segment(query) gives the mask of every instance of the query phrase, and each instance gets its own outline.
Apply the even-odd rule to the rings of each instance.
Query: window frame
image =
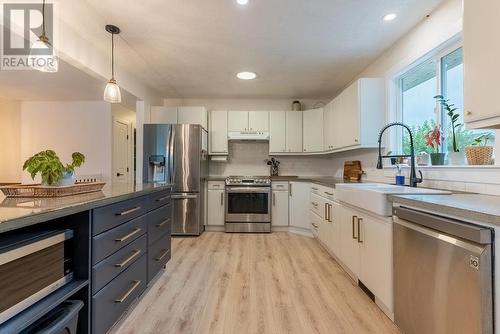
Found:
[[[429,60],[433,59],[436,64],[436,95],[442,95],[443,89],[443,73],[442,62],[443,58],[460,48],[463,48],[463,40],[461,35],[451,39],[441,46],[436,48],[432,51],[421,57],[407,66],[396,72],[392,76],[391,84],[393,85],[395,95],[394,106],[394,110],[391,118],[397,122],[403,122],[403,95],[401,81],[401,77],[410,70],[420,65]],[[403,152],[403,131],[395,131],[391,136],[389,148],[394,152]],[[440,128],[445,122],[445,116],[440,105],[436,100],[434,111],[436,115],[436,123]],[[447,145],[446,140],[440,148],[440,152],[446,149]]]

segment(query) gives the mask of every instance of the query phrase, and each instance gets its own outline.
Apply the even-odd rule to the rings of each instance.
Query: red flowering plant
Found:
[[[439,153],[439,147],[441,146],[444,139],[441,132],[440,128],[436,126],[434,130],[429,132],[425,135],[425,141],[427,146],[432,148],[436,150],[436,153]]]

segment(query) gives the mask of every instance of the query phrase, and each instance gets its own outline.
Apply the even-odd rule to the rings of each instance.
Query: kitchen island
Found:
[[[71,231],[73,236],[66,247],[72,264],[71,271],[71,281],[34,303],[0,325],[0,333],[17,333],[36,322],[47,313],[59,306],[66,300],[82,300],[84,307],[79,311],[78,333],[105,333],[123,316],[131,305],[152,282],[171,257],[171,231],[172,221],[171,184],[109,184],[100,192],[57,198],[10,198],[0,197],[0,245],[10,239],[29,234],[51,231]]]

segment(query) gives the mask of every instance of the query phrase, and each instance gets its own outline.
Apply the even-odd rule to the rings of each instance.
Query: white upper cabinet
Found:
[[[211,111],[209,117],[210,121],[209,132],[209,155],[228,155],[228,111]]]
[[[157,124],[200,124],[203,128],[207,129],[207,111],[205,107],[174,107],[152,106],[151,111],[150,123]]]
[[[270,113],[270,154],[277,154],[302,153],[302,112],[298,111],[275,111]]]
[[[249,113],[246,111],[229,111],[228,114],[228,123],[227,127],[229,132],[245,132],[249,131],[248,121]]]
[[[483,0],[479,1],[463,0],[464,10],[463,24],[464,58],[464,120],[470,128],[500,128],[500,106],[491,102],[491,97],[498,96],[498,83],[496,79],[500,76],[500,68],[498,64],[500,57],[500,44],[494,39],[500,29],[500,22],[497,17],[500,12],[500,0]]]
[[[177,118],[177,107],[152,106],[151,108],[151,112],[150,123],[155,124],[177,124],[178,119]]]
[[[323,117],[324,111],[323,107],[318,109],[308,110],[303,112],[303,152],[307,153],[311,153],[322,152],[324,143],[323,130]]]
[[[265,111],[228,111],[228,132],[269,132],[269,112]]]
[[[274,111],[270,113],[270,138],[269,149],[270,153],[281,153],[286,152],[286,111]]]
[[[384,79],[378,78],[363,78],[358,80],[343,91],[333,102],[333,117],[331,126],[334,132],[332,135],[334,149],[358,148],[362,147],[364,148],[377,147],[378,135],[380,130],[385,124],[385,86]]]
[[[265,132],[269,132],[269,112],[265,111],[250,111],[248,114],[248,125],[249,131]]]
[[[205,107],[177,107],[177,124],[198,124],[202,125],[206,130],[207,126],[207,111]]]
[[[335,148],[334,115],[334,99],[324,109],[324,125],[323,129],[324,141],[324,151],[330,151]]]
[[[303,147],[303,119],[302,112],[298,111],[286,111],[286,149],[287,153],[302,153]]]

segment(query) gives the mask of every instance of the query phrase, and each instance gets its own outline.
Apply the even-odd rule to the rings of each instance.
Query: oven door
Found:
[[[225,218],[225,222],[252,222],[269,223],[271,220],[271,214],[270,210],[271,204],[271,187],[226,187]]]

